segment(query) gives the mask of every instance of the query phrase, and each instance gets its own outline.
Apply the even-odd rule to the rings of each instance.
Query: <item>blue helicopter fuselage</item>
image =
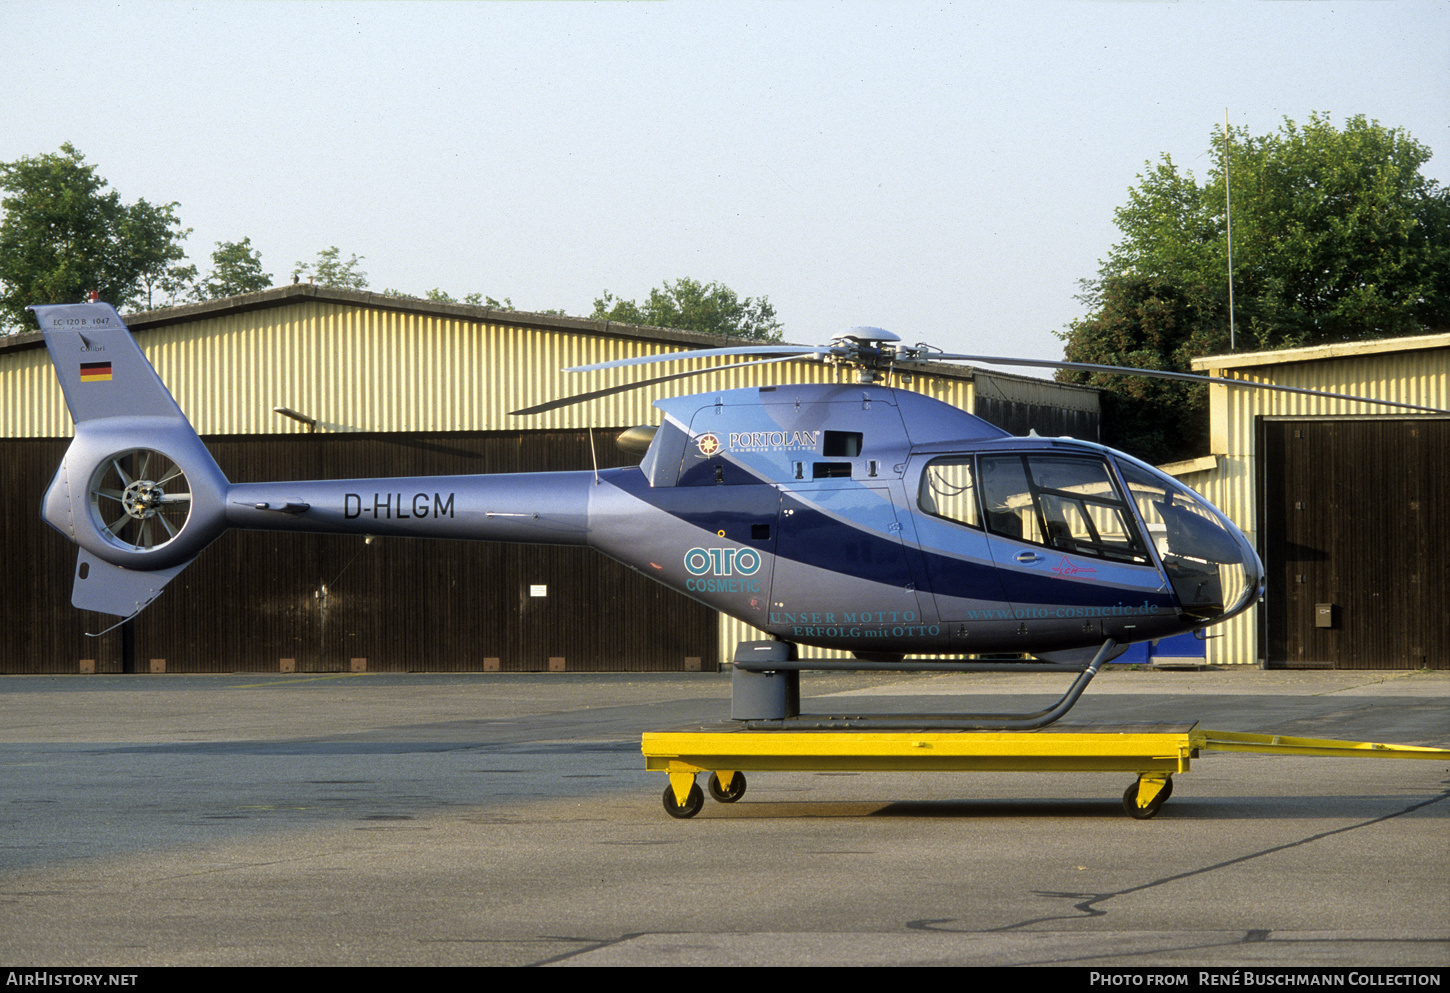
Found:
[[[1233,525],[1171,477],[1099,445],[1060,438],[1017,438],[964,411],[914,392],[873,385],[798,385],[706,393],[659,401],[665,418],[640,468],[602,472],[590,502],[589,544],[666,584],[787,641],[877,655],[1022,651],[1036,653],[1158,638],[1202,627],[1242,609],[1258,591],[1262,568],[1247,541]],[[1194,592],[1174,575],[1187,571],[1210,588]],[[1232,573],[1230,598],[1224,598],[1220,570]],[[1182,508],[1158,525],[1164,503]],[[1183,535],[1182,515],[1191,515],[1192,539]]]
[[[969,413],[915,392],[872,384],[804,385],[734,389],[658,400],[663,416],[640,466],[598,471],[244,483],[228,482],[110,306],[91,304],[35,308],[76,426],[75,438],[44,499],[43,517],[81,547],[71,601],[78,607],[131,617],[227,527],[591,546],[657,581],[786,641],[876,656],[1012,652],[1042,655],[1157,638],[1205,627],[1248,607],[1262,588],[1263,568],[1244,535],[1217,510],[1170,476],[1100,445],[1064,438],[1014,437]]]

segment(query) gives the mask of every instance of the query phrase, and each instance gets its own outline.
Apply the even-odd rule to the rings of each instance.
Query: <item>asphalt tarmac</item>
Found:
[[[729,677],[714,674],[0,676],[0,963],[6,966],[317,965],[725,965],[1450,966],[1450,762],[1208,754],[1195,761],[1155,820],[1135,821],[1121,811],[1127,773],[756,773],[738,804],[708,803],[694,820],[672,820],[660,805],[666,777],[643,771],[639,734],[729,716]],[[1450,747],[1450,672],[1264,672],[1247,668],[1198,672],[1104,672],[1068,720],[1198,722],[1210,728]],[[918,711],[1031,709],[1062,692],[1062,676],[806,674],[804,710]]]

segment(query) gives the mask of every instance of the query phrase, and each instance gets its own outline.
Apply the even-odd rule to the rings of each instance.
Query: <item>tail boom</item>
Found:
[[[589,504],[598,478],[588,471],[230,484],[113,308],[94,303],[33,307],[75,425],[75,437],[44,497],[42,518],[80,547],[72,596],[74,606],[129,617],[144,607],[206,546],[228,528],[484,540],[522,543],[588,545]]]
[[[587,545],[588,514],[594,474],[587,471],[332,480],[231,485],[226,498],[226,523],[233,528],[464,539],[543,544]]]

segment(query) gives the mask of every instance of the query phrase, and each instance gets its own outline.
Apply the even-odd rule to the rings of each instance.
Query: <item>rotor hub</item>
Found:
[[[900,340],[898,336],[882,328],[861,326],[848,329],[831,340],[830,362],[859,369],[858,382],[865,384],[875,383],[883,379],[902,355],[897,344]]]
[[[122,495],[121,502],[126,513],[135,520],[143,520],[153,516],[159,509],[165,498],[165,493],[161,486],[150,480],[138,480],[127,485]]]
[[[189,518],[192,507],[192,492],[186,474],[174,460],[161,452],[149,449],[132,449],[116,453],[100,461],[92,474],[89,493],[92,520],[100,537],[114,547],[129,551],[151,551],[176,539]]]

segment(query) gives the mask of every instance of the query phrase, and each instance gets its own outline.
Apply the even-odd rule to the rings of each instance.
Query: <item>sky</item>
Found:
[[[1060,359],[1060,333],[1085,310],[1075,296],[1119,236],[1112,218],[1143,170],[1166,153],[1201,180],[1213,166],[1213,143],[1225,122],[1261,135],[1320,111],[1338,123],[1359,114],[1407,132],[1437,153],[1425,174],[1450,184],[1450,4],[1440,0],[1193,2],[485,2],[0,2],[0,162],[49,153],[70,141],[126,201],[177,202],[191,258],[205,274],[215,243],[249,237],[278,285],[329,245],[360,258],[371,289],[507,296],[518,309],[589,314],[604,290],[629,300],[680,276],[724,283],[743,297],[768,297],[790,342],[821,343],[848,326],[872,325],[949,350]]]

